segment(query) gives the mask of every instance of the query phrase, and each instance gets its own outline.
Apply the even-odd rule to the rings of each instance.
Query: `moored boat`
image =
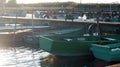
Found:
[[[99,43],[99,37],[97,36],[81,36],[75,35],[77,36],[73,35],[70,36],[69,34],[68,36],[66,35],[61,35],[63,36],[59,35],[60,36],[56,35],[52,35],[54,36],[41,36],[39,40],[39,44],[40,48],[49,52],[55,55],[64,56],[79,56],[90,55],[91,53],[89,49],[91,45],[91,44],[98,43]],[[105,44],[114,43],[117,41],[105,40],[101,40],[101,44]]]
[[[90,49],[91,49],[92,52],[95,57],[95,58],[100,59],[102,60],[111,62],[112,61],[120,61],[120,43],[114,43],[112,44],[105,44],[103,45],[93,44]]]
[[[69,32],[69,34],[75,32],[77,32],[81,30],[80,28],[75,28],[71,29],[67,29],[59,30],[54,30],[44,31],[37,33],[33,35],[28,35],[24,36],[24,39],[25,43],[31,44],[35,44],[38,45],[39,43],[39,37],[41,36],[45,36],[58,35],[67,35]]]

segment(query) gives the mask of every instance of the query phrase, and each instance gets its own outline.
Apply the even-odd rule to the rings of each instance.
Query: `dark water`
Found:
[[[47,61],[40,62],[41,64],[40,63],[41,67],[104,67],[108,66],[119,63],[120,62],[108,62],[101,60],[93,58],[92,58],[85,56],[84,58],[82,57],[58,57],[56,61],[53,63],[51,63]],[[120,67],[119,65],[118,67]],[[86,58],[85,59],[85,57],[86,57]]]
[[[93,61],[90,59],[83,58],[77,57],[57,57],[55,61],[52,63],[43,61],[42,63],[41,61],[41,66],[44,67],[93,67],[91,62]]]
[[[45,61],[47,60],[43,61],[45,60],[41,59],[49,55],[50,55],[50,54],[40,49],[39,50],[37,46],[37,48],[32,48],[34,47],[30,45],[29,47],[27,43],[27,46],[23,46],[22,44],[22,46],[6,47],[0,47],[0,67],[104,67],[108,65],[111,65],[112,63],[99,60],[95,59],[94,58],[89,56],[79,57],[67,57],[55,56],[51,58],[53,58],[52,60],[50,59],[53,62],[49,62],[49,60]]]

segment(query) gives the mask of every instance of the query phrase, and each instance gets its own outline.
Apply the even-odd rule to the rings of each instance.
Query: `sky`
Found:
[[[37,3],[50,2],[68,2],[69,1],[76,2],[81,3],[79,2],[84,3],[120,3],[120,0],[17,0],[17,3],[26,3],[24,4],[31,3]]]

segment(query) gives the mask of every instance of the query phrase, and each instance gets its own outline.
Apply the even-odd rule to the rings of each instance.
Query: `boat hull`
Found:
[[[91,53],[91,51],[89,49],[91,45],[91,44],[98,43],[99,43],[98,39],[100,38],[96,36],[44,36],[39,39],[39,44],[41,45],[39,45],[41,49],[45,50],[55,55],[66,56],[79,56],[90,55]],[[112,43],[112,41],[102,41],[102,43],[107,44],[108,43]]]
[[[99,59],[110,62],[113,61],[120,61],[120,43],[114,43],[114,44],[100,45],[95,44],[91,46],[93,47],[89,48],[92,50],[94,56],[98,59]]]

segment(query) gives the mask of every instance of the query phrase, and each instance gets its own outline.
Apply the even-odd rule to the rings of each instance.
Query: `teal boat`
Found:
[[[41,36],[45,36],[58,35],[66,35],[70,34],[74,32],[77,34],[79,34],[78,30],[79,31],[82,29],[78,28],[71,28],[73,29],[69,29],[57,30],[53,30],[45,31],[38,33],[34,33],[34,35],[27,35],[23,37],[25,43],[30,44],[36,45],[34,44],[38,45],[39,43],[39,37]]]
[[[115,40],[120,41],[120,34],[110,34],[108,35],[102,36],[105,38],[111,39],[110,38]]]
[[[99,43],[99,37],[97,36],[79,36],[75,35],[77,36],[73,35],[69,36],[71,35],[66,36],[68,35],[58,35],[60,36],[56,35],[52,35],[54,36],[41,36],[39,39],[39,44],[40,48],[51,53],[55,55],[64,56],[81,56],[90,55],[91,53],[89,49],[91,45],[91,44],[98,43]],[[105,40],[101,40],[101,44],[105,44],[114,43],[117,41]]]
[[[93,44],[90,49],[91,49],[92,52],[95,57],[95,58],[100,59],[102,60],[111,62],[112,61],[120,61],[120,43],[114,43],[112,44],[105,44],[103,45]]]

